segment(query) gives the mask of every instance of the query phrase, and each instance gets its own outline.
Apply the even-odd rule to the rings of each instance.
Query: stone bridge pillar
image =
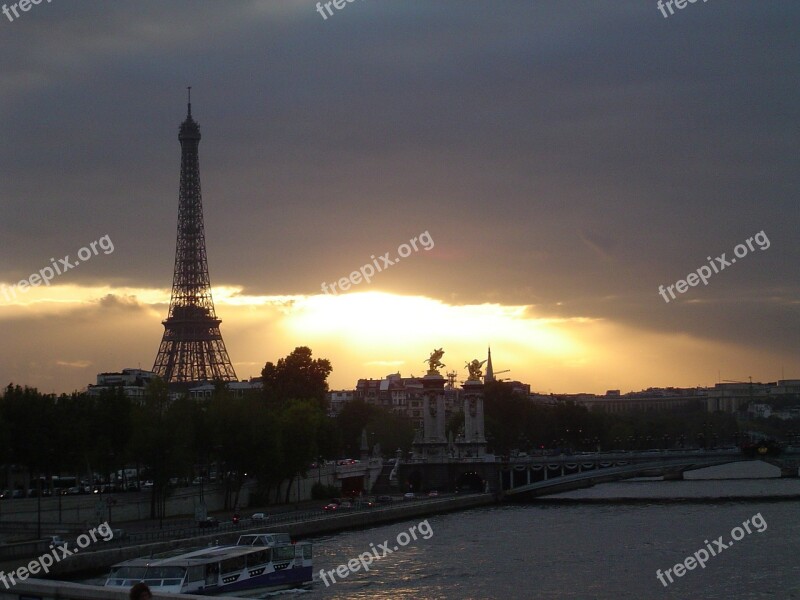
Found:
[[[460,457],[482,457],[486,452],[486,443],[484,431],[484,414],[483,383],[479,380],[468,379],[463,386],[464,438],[457,443]]]
[[[413,445],[413,457],[419,459],[446,459],[448,442],[445,434],[446,424],[444,389],[445,379],[437,372],[429,373],[423,379],[423,431],[421,440],[416,440]]]

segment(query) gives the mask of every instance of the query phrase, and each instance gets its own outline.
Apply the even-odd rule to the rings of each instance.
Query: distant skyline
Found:
[[[654,2],[610,1],[473,4],[453,1],[355,2],[323,19],[311,1],[234,0],[226,3],[145,0],[134,5],[87,2],[39,4],[10,22],[0,15],[1,178],[0,183],[0,380],[56,393],[84,389],[101,372],[153,365],[168,308],[175,250],[180,152],[177,133],[186,111],[186,87],[192,85],[192,114],[201,127],[200,163],[210,277],[223,337],[237,374],[246,379],[301,345],[332,361],[331,389],[351,389],[359,378],[421,375],[430,349],[444,347],[443,362],[466,378],[464,363],[492,351],[494,368],[542,393],[629,391],[654,386],[703,387],[724,380],[799,378],[800,298],[797,190],[800,185],[800,69],[795,48],[800,6],[790,0],[710,2],[664,18]],[[32,290],[18,283],[105,239],[112,243]],[[425,232],[435,241],[365,279],[351,276]],[[691,275],[719,265],[724,252],[728,266],[698,282]],[[321,285],[349,281],[326,294]]]

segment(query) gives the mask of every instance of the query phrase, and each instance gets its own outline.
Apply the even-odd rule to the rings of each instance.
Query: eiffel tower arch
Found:
[[[201,136],[198,123],[192,118],[190,96],[187,117],[180,127],[178,136],[181,146],[181,162],[177,238],[173,282],[168,317],[163,321],[164,333],[152,370],[169,383],[184,383],[219,380],[227,382],[237,380],[220,331],[221,320],[216,316],[211,291],[206,252],[200,178],[198,149]]]

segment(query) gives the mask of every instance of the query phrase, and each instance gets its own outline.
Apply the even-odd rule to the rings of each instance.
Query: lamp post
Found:
[[[110,526],[112,520],[111,517],[111,508],[115,503],[116,505],[116,499],[112,497],[108,497],[106,498],[106,502],[108,509],[108,522]]]
[[[41,484],[41,474],[37,478],[37,491],[38,489],[37,498],[37,538],[41,540],[41,497],[42,493]]]

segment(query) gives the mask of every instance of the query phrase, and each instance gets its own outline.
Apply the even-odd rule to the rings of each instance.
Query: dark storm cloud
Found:
[[[651,1],[491,2],[356,2],[323,22],[311,1],[277,2],[90,2],[41,4],[15,23],[0,22],[2,117],[0,234],[4,240],[0,278],[14,279],[106,233],[118,245],[113,260],[96,260],[73,280],[168,288],[174,247],[179,159],[177,126],[184,116],[184,85],[194,85],[194,113],[202,128],[201,166],[212,283],[244,285],[248,294],[318,293],[320,283],[343,275],[428,229],[437,247],[380,275],[371,288],[425,294],[459,303],[491,301],[536,305],[545,315],[601,317],[645,329],[673,331],[795,353],[798,332],[797,223],[799,90],[796,45],[800,8],[794,1],[697,3],[665,20]],[[763,229],[773,244],[667,306],[656,291]]]

